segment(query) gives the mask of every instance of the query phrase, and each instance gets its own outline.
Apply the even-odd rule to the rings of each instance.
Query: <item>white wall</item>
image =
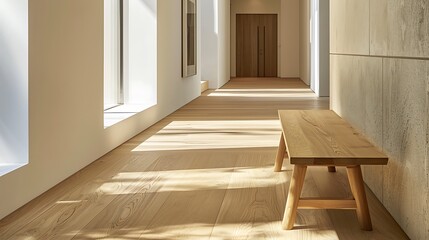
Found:
[[[156,36],[157,32],[156,17],[157,8],[156,0],[124,0],[125,19],[124,24],[124,67],[124,82],[125,104],[140,104],[152,106],[157,103],[157,67],[156,63],[157,53],[157,38],[149,38],[146,36]]]
[[[28,162],[28,13],[28,0],[6,0],[1,3],[0,12],[0,176],[12,168],[19,166]]]
[[[230,26],[231,21],[230,20],[230,0],[218,0],[219,4],[219,52],[219,82],[218,87],[220,87],[227,83],[230,79],[231,73],[230,66],[231,68],[230,59],[231,38],[230,33],[231,33]]]
[[[281,29],[280,33],[281,37],[281,62],[280,68],[281,72],[280,77],[300,77],[300,35],[300,12],[299,10],[300,0],[281,0]]]
[[[209,81],[209,89],[216,89],[222,86],[229,81],[230,77],[230,4],[229,0],[207,0],[203,1],[200,1],[202,16],[201,20],[202,30],[201,39],[202,49],[202,58],[201,62],[202,80]]]
[[[121,28],[120,19],[120,1],[114,0],[104,0],[104,50],[104,94],[104,103],[105,109],[107,109],[117,105],[122,100],[118,90],[118,83],[121,76],[121,58],[120,60],[121,52],[121,36],[120,32]]]
[[[329,0],[319,0],[319,27],[320,31],[319,36],[319,67],[320,65],[319,72],[319,81],[318,88],[316,92],[318,96],[323,97],[330,97],[330,41],[330,32],[329,28],[330,24],[329,13],[330,5]]]
[[[130,138],[200,95],[200,74],[184,80],[181,76],[181,12],[176,10],[181,9],[181,1],[157,0],[157,13],[158,61],[158,105],[106,129],[103,124],[103,0],[65,0],[61,1],[39,0],[29,2],[29,47],[30,51],[29,86],[30,161],[28,165],[0,178],[0,191],[1,199],[0,218],[2,218]],[[198,42],[198,50],[202,48]]]
[[[201,67],[202,73],[202,80],[209,82],[209,88],[214,89],[218,88],[218,67],[219,69],[218,62],[219,57],[218,54],[218,5],[217,0],[208,0],[204,1],[200,1],[201,13],[202,11],[201,24],[202,30],[201,34],[202,40],[201,39],[202,49]]]
[[[329,66],[330,61],[329,56],[329,49],[330,45],[329,40],[329,0],[312,0],[310,9],[311,21],[311,40],[310,38],[311,46],[311,81],[310,87],[319,97],[329,97]]]
[[[231,74],[234,78],[236,75],[236,14],[244,13],[247,14],[257,13],[262,14],[278,14],[278,76],[283,77],[299,77],[300,74],[299,65],[299,0],[231,0]]]
[[[299,49],[300,61],[299,60],[300,66],[300,76],[301,80],[305,82],[308,85],[310,85],[310,0],[302,0],[299,2],[300,22],[300,29],[299,33],[300,39]]]

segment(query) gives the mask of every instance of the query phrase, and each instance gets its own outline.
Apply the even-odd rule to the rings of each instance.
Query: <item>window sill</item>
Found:
[[[28,164],[19,163],[21,164],[0,164],[0,177],[4,176],[5,175],[22,167]]]
[[[152,104],[145,104],[147,105],[139,104],[130,104],[120,105],[116,107],[104,111],[104,128],[107,128],[114,125],[143,111],[157,104],[154,103]]]

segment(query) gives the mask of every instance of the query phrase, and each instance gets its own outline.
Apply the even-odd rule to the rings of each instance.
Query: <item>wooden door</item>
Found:
[[[264,68],[265,72],[260,74],[261,77],[278,77],[278,37],[277,14],[271,14],[269,15],[261,15],[261,26],[264,26]]]
[[[277,14],[237,14],[236,25],[236,63],[237,77],[277,77]]]

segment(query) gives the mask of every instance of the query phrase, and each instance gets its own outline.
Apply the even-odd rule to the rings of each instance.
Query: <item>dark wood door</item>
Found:
[[[277,14],[237,14],[236,25],[236,63],[237,77],[277,77]]]

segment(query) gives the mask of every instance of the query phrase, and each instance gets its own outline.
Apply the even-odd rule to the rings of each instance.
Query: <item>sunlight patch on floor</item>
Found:
[[[123,229],[113,235],[108,234],[110,229],[99,229],[86,233],[82,237],[90,239],[100,238],[107,239],[174,239],[193,240],[210,239],[215,240],[238,239],[302,239],[307,237],[311,238],[320,239],[338,240],[339,238],[335,230],[331,229],[317,230],[319,229],[301,229],[286,231],[281,229],[281,221],[279,221],[252,223],[254,222],[217,223],[212,233],[213,223],[194,223],[163,226],[154,226],[144,230],[136,228]],[[272,229],[276,231],[267,232],[266,229]]]
[[[219,89],[207,95],[210,97],[238,97],[261,98],[317,98],[318,96],[314,92],[309,89],[269,89],[271,90],[263,89]]]
[[[112,180],[103,184],[98,188],[98,192],[108,195],[146,193],[150,193],[190,191],[222,190],[227,188],[230,189],[240,189],[249,182],[256,182],[252,187],[257,188],[271,187],[279,184],[278,180],[274,177],[273,167],[271,165],[263,167],[261,166],[249,167],[240,167],[204,169],[175,170],[171,171],[158,171],[136,172],[122,172],[113,177]],[[232,173],[236,175],[237,180],[233,185],[229,185],[230,177]],[[155,183],[160,187],[151,188]],[[64,200],[58,203],[65,203]]]
[[[231,120],[229,121],[174,121],[132,150],[135,151],[157,151],[180,150],[215,149],[248,148],[277,147],[281,130],[279,120]]]
[[[97,231],[92,231],[88,233],[82,234],[81,238],[79,239],[96,239],[111,240],[116,239],[114,240],[121,239],[140,239],[141,234],[141,230],[137,229],[124,229],[114,235],[109,234],[110,229],[100,229]]]
[[[281,221],[274,221],[272,222],[260,222],[256,223],[250,222],[222,223],[217,223],[211,234],[210,239],[215,240],[238,239],[303,239],[304,236],[311,236],[317,239],[322,239],[337,240],[339,238],[335,230],[324,230],[310,229],[302,230],[301,228],[299,235],[295,230],[289,231],[281,230]],[[143,239],[209,239],[207,233],[211,233],[212,224],[195,223],[190,224],[166,226],[152,229],[145,230],[142,236]],[[276,229],[276,231],[267,232],[267,229]],[[184,236],[184,228],[186,233]]]
[[[62,201],[57,201],[56,204],[77,204],[89,201],[87,200],[60,200]]]
[[[226,88],[222,88],[220,89],[216,89],[215,92],[313,92],[311,89],[307,88],[277,88],[263,89],[259,88],[253,89],[246,89]]]

